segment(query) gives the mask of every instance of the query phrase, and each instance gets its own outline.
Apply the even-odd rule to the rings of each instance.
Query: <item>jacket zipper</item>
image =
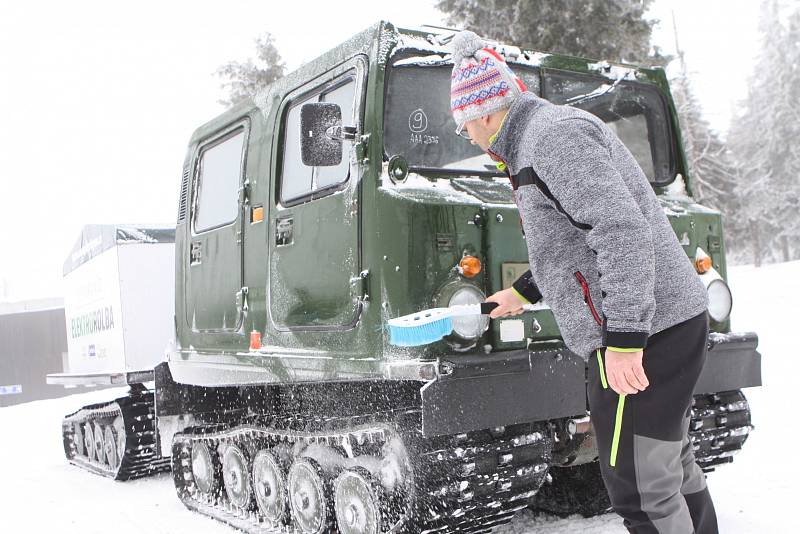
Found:
[[[598,324],[602,326],[602,321],[599,316],[596,310],[592,301],[590,293],[588,284],[580,271],[575,271],[574,275],[577,279],[581,285],[583,294],[584,301],[589,307],[593,317]]]

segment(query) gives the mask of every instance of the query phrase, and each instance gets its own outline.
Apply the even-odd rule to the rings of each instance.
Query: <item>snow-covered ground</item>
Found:
[[[63,457],[59,422],[63,415],[83,405],[113,398],[115,391],[105,390],[0,409],[0,533],[49,532],[85,534],[114,532],[118,534],[163,533],[175,534],[232,533],[232,529],[186,510],[176,497],[169,474],[127,483],[115,483],[69,465]],[[792,394],[798,390],[795,360],[797,349],[792,337],[799,315],[793,306],[800,295],[800,261],[758,267],[744,266],[731,268],[729,277],[734,298],[733,330],[758,332],[765,387],[745,391],[752,405],[755,430],[732,465],[724,466],[709,477],[709,486],[714,498],[722,532],[729,534],[777,533],[798,532],[796,527],[800,465],[795,456],[800,433],[794,420],[795,398]],[[496,529],[496,533],[542,533],[625,534],[620,520],[614,514],[594,519],[537,517],[525,512],[509,525]]]

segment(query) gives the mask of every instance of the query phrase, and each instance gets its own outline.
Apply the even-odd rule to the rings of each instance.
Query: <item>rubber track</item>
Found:
[[[293,422],[304,421],[301,416],[224,428],[217,426],[195,427],[175,435],[173,442],[173,477],[178,495],[187,507],[251,534],[296,532],[290,524],[268,525],[254,506],[246,511],[235,510],[228,502],[224,489],[220,488],[211,495],[201,495],[195,484],[191,466],[191,450],[193,443],[206,442],[213,451],[222,443],[234,443],[252,452],[257,448],[282,444],[325,444],[357,459],[380,450],[390,440],[401,439],[413,473],[402,491],[389,496],[382,510],[384,532],[433,533],[489,533],[493,527],[509,522],[516,512],[527,507],[545,479],[551,458],[552,438],[539,427],[532,425],[509,427],[495,437],[487,431],[429,439],[421,437],[419,411],[389,412],[367,416],[320,421],[305,430],[292,430]],[[334,521],[327,532],[336,532]]]
[[[144,477],[170,469],[170,459],[156,456],[154,401],[153,392],[145,392],[122,397],[109,402],[86,406],[64,418],[62,422],[62,431],[65,454],[70,462],[96,474],[121,481]],[[74,442],[74,423],[83,423],[100,419],[112,419],[121,415],[126,434],[125,449],[119,468],[115,470],[95,459],[91,460],[85,455],[80,455]]]
[[[740,390],[706,395],[699,395],[694,398],[689,433],[694,449],[696,461],[704,471],[712,471],[716,466],[733,461],[733,456],[740,451],[749,434],[753,429],[749,405],[744,395]]]

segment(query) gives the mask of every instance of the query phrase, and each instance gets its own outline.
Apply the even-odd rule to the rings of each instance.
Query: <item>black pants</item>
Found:
[[[639,534],[718,534],[718,529],[714,507],[701,470],[695,462],[692,446],[687,436],[693,391],[706,358],[709,314],[704,310],[701,314],[650,336],[643,354],[643,366],[650,383],[649,388],[633,395],[618,395],[607,384],[605,377],[605,347],[598,349],[589,361],[589,401],[592,421],[596,435],[602,476],[614,510],[622,517],[629,532]]]

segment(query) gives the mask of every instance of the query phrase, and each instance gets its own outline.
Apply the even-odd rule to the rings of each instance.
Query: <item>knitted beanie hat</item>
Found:
[[[452,57],[454,65],[451,77],[451,111],[459,130],[470,120],[510,107],[514,99],[527,89],[524,83],[511,70],[503,58],[493,49],[486,47],[480,37],[472,31],[464,30],[455,35],[452,41]]]

